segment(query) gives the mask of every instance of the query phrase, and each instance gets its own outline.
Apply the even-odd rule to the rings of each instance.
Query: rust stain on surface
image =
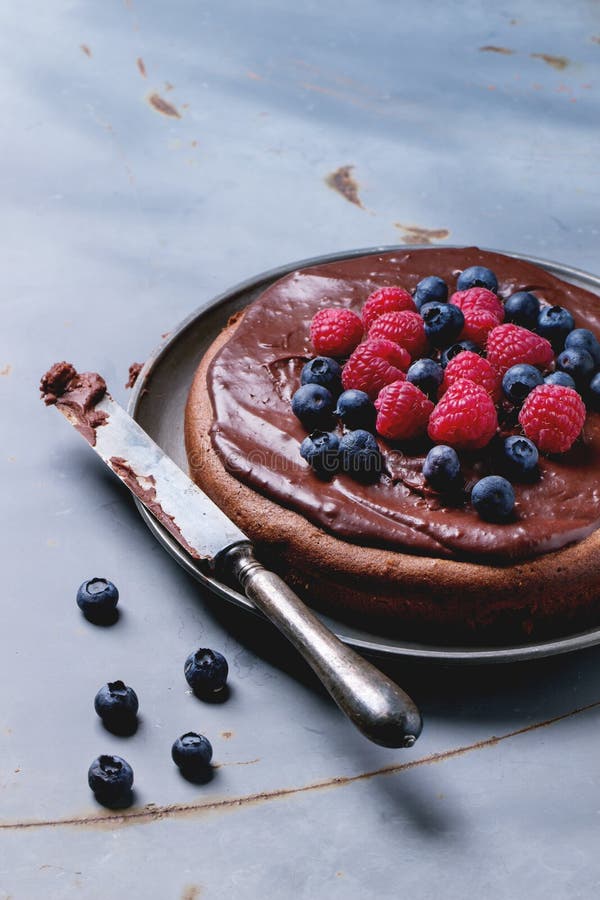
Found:
[[[92,52],[90,48],[87,44],[81,43],[80,48],[85,55],[91,58],[92,56]]]
[[[11,364],[7,364],[1,369],[0,370],[0,376],[4,377],[10,375],[12,371],[12,366]]]
[[[538,59],[543,61],[557,70],[562,71],[570,65],[570,61],[567,57],[543,53],[530,53],[531,58]]]
[[[101,827],[108,826],[112,829],[130,824],[143,824],[171,817],[178,817],[228,809],[235,809],[323,790],[338,788],[368,780],[374,777],[392,775],[426,765],[441,763],[473,752],[496,746],[503,742],[556,724],[600,707],[600,699],[543,721],[530,724],[503,734],[413,760],[349,776],[336,777],[305,785],[199,803],[184,803],[161,806],[148,805],[142,808],[128,812],[64,818],[10,822],[0,822],[0,830],[20,830],[51,827]]]
[[[358,192],[358,184],[352,176],[354,165],[344,165],[326,177],[325,181],[328,186],[340,194],[351,203],[363,209],[365,209],[360,199]]]
[[[181,896],[181,900],[196,900],[200,897],[201,893],[201,887],[198,885],[187,885],[184,889]]]
[[[158,93],[154,92],[148,98],[149,104],[158,112],[169,117],[180,119],[181,115],[175,106],[161,97]]]
[[[479,48],[480,52],[490,52],[503,55],[512,55],[516,52],[512,49],[501,46],[491,45],[486,45]]]
[[[400,229],[403,233],[403,238],[407,244],[430,244],[436,241],[446,240],[450,235],[450,231],[444,228],[440,229],[429,229],[414,225],[406,225],[399,223],[394,223],[396,228]]]
[[[233,735],[233,731],[222,731],[221,734],[222,737],[227,740],[231,738]]]
[[[147,72],[144,61],[141,57],[137,57],[136,63],[138,70],[143,78],[147,78]]]

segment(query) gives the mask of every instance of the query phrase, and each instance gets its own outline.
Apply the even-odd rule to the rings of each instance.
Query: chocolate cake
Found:
[[[460,498],[449,499],[430,488],[423,476],[423,461],[432,441],[390,442],[377,437],[383,460],[383,474],[375,481],[360,481],[341,471],[326,479],[311,469],[299,452],[308,430],[291,410],[291,398],[299,387],[301,369],[316,354],[311,344],[310,322],[319,310],[336,306],[359,313],[368,296],[381,287],[399,285],[412,293],[424,276],[440,276],[454,292],[459,274],[470,266],[485,266],[498,276],[497,296],[504,300],[518,291],[532,292],[545,307],[563,306],[574,316],[575,326],[588,328],[600,339],[600,298],[530,263],[475,248],[431,248],[365,256],[296,271],[275,283],[225,328],[200,363],[188,399],[185,426],[187,454],[192,477],[252,539],[265,562],[277,571],[311,604],[363,622],[374,621],[393,632],[431,642],[516,642],[580,629],[600,621],[600,413],[588,406],[582,432],[567,453],[540,455],[539,478],[531,483],[514,483],[515,509],[510,521],[484,521],[468,500],[472,484],[495,469],[491,448],[461,453],[464,491]],[[499,429],[520,434],[519,422],[507,414]]]

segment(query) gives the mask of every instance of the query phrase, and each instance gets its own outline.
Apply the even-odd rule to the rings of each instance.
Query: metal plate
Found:
[[[190,384],[203,354],[234,312],[245,307],[276,280],[297,269],[372,254],[418,249],[395,245],[356,250],[297,261],[259,275],[240,284],[202,305],[171,332],[146,362],[138,378],[129,403],[129,412],[171,458],[187,471],[183,429],[184,409]],[[390,638],[382,632],[354,627],[338,619],[320,614],[320,618],[345,642],[364,652],[376,655],[450,664],[474,664],[522,661],[571,652],[600,643],[600,627],[542,642],[496,647],[483,646],[455,647],[436,646]],[[190,574],[217,595],[241,608],[260,615],[246,597],[200,572],[193,561],[162,526],[136,500],[141,516],[162,545]],[[514,253],[506,253],[516,258],[531,262],[567,281],[600,294],[600,278],[582,271],[541,259]]]

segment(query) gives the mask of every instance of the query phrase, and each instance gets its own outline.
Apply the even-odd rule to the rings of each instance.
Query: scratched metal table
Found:
[[[205,596],[148,533],[128,496],[57,416],[44,410],[35,394],[40,373],[57,358],[104,372],[117,398],[124,401],[128,364],[145,359],[164,334],[195,307],[244,278],[294,259],[361,246],[449,241],[516,250],[598,272],[600,23],[598,2],[490,5],[483,2],[266,3],[117,0],[103,3],[32,0],[0,9],[2,133],[2,327],[0,334],[3,530],[0,707],[0,898],[398,898],[586,898],[598,896],[600,785],[600,648],[534,664],[483,670],[396,666],[390,670],[414,695],[426,716],[425,732],[412,751],[389,751],[370,745],[354,731],[270,628]],[[125,816],[101,810],[86,789],[87,766],[99,752],[121,752],[136,769],[136,803]],[[201,644],[221,649],[231,661],[231,697],[223,704],[204,705],[189,695],[181,670],[186,654]],[[112,738],[93,715],[92,698],[102,682],[121,677],[140,693],[141,727],[133,738]],[[170,760],[171,741],[188,728],[201,730],[213,741],[217,766],[211,783],[196,787],[182,780]],[[95,628],[80,617],[73,598],[77,584],[95,574],[112,578],[120,588],[122,616],[112,628]]]

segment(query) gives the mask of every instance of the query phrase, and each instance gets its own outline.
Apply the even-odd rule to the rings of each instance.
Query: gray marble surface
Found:
[[[3,439],[0,467],[4,505],[0,702],[0,898],[397,898],[593,898],[599,894],[600,649],[529,665],[456,671],[405,665],[389,669],[419,700],[427,725],[412,751],[389,751],[367,744],[339,714],[301,663],[271,630],[203,595],[144,527],[129,497],[66,426],[37,400],[38,376],[57,358],[104,373],[116,398],[124,401],[128,365],[146,358],[165,333],[202,302],[255,273],[303,257],[363,246],[428,239],[520,251],[598,272],[600,6],[595,0],[495,6],[483,2],[259,3],[58,0],[53,4],[30,1],[0,8],[2,277],[0,388]],[[120,752],[136,773],[136,803],[125,820],[96,806],[86,786],[87,766],[99,752]],[[204,705],[187,693],[182,661],[200,643],[224,651],[231,664],[231,697],[223,704]],[[117,677],[136,687],[142,724],[134,738],[115,738],[104,731],[91,706],[98,686]],[[169,759],[172,740],[186,729],[202,730],[213,742],[217,766],[212,783],[199,787],[183,781]],[[79,582],[96,574],[110,577],[120,588],[122,616],[113,628],[95,628],[80,617],[74,599]],[[353,166],[360,206],[326,186],[326,178],[343,166]]]

